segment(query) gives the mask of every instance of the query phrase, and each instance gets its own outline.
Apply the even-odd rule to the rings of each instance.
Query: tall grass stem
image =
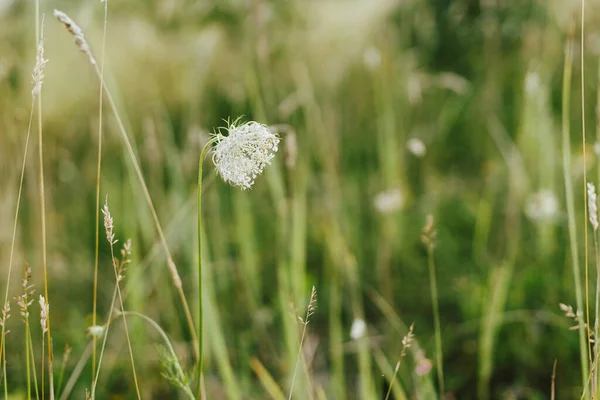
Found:
[[[562,122],[561,126],[562,136],[563,170],[568,221],[569,243],[571,258],[571,264],[575,288],[577,312],[580,317],[584,306],[584,294],[581,285],[581,274],[579,261],[574,200],[574,192],[571,171],[570,121],[571,93],[574,38],[574,21],[571,19],[567,34],[567,38],[565,46],[565,54],[562,87]],[[586,400],[590,400],[590,395],[589,391],[585,389],[588,385],[589,375],[588,334],[586,332],[587,329],[584,318],[579,317],[579,337],[580,357],[582,386],[584,389]]]
[[[100,81],[98,111],[98,135],[96,189],[95,218],[95,245],[94,268],[93,299],[92,327],[97,325],[97,300],[98,278],[99,251],[100,211],[100,183],[101,173],[102,151],[103,115],[103,89],[104,75],[105,49],[107,25],[107,14],[108,0],[104,0],[104,17],[100,66]],[[93,339],[92,358],[92,384],[94,379],[96,366],[97,338],[94,334]]]

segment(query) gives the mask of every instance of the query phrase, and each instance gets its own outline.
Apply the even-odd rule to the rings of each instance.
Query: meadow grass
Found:
[[[423,1],[357,0],[346,6],[334,1],[291,1],[105,2],[74,5],[58,1],[0,5],[0,224],[0,258],[6,285],[0,351],[4,398],[104,398],[255,398],[294,399],[459,398],[597,398],[599,384],[597,335],[600,280],[594,198],[585,188],[600,177],[592,122],[597,116],[599,75],[588,73],[598,62],[593,46],[599,9],[593,5],[468,3],[432,4]],[[230,186],[212,158],[219,142],[209,135],[240,115],[279,134],[279,152],[248,191]],[[101,199],[108,195],[115,222],[107,241],[102,240]],[[132,246],[116,260],[114,247],[116,238]],[[431,228],[421,237],[427,215],[435,215],[437,236]],[[318,288],[318,309],[308,308],[306,296]],[[28,263],[33,269],[15,286],[16,272]],[[11,299],[16,295],[20,318],[9,318]],[[51,19],[54,7],[68,12]],[[29,76],[35,62],[33,97]]]

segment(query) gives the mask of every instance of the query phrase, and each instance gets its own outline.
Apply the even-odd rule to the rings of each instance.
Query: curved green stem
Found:
[[[185,374],[178,360],[177,354],[174,349],[167,335],[161,327],[152,319],[144,314],[132,311],[123,311],[119,313],[124,317],[131,316],[135,316],[140,318],[144,320],[154,327],[160,335],[165,343],[168,350],[175,361],[175,366],[180,377],[185,377]],[[188,386],[182,386],[181,388],[189,397],[193,399],[193,394]]]
[[[199,353],[197,371],[197,398],[201,399],[201,382],[203,359],[203,322],[202,299],[202,238],[201,234],[202,220],[201,203],[203,162],[205,157],[206,151],[210,148],[212,144],[218,140],[217,137],[213,137],[203,148],[199,161],[197,192],[197,219],[198,241],[198,323],[197,327],[198,349]]]

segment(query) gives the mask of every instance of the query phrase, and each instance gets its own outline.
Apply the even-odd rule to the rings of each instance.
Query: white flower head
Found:
[[[559,211],[559,204],[556,195],[551,190],[543,189],[531,195],[527,199],[525,209],[525,213],[531,220],[541,222],[550,222],[555,219]]]
[[[396,211],[402,208],[404,204],[405,200],[405,195],[401,188],[393,188],[391,189],[385,190],[377,194],[374,199],[374,205],[377,211],[383,214],[391,213]]]
[[[538,73],[534,72],[529,72],[526,74],[525,81],[525,91],[528,95],[532,95],[533,94],[537,91],[540,86],[540,77]]]
[[[87,328],[88,334],[92,336],[93,337],[102,337],[103,335],[105,330],[104,326],[95,325]]]
[[[420,139],[416,138],[410,138],[407,142],[407,147],[410,153],[419,158],[423,157],[425,154],[427,149],[426,148],[425,144]]]
[[[251,188],[257,176],[261,174],[265,166],[270,164],[277,151],[280,139],[276,133],[272,133],[266,125],[253,121],[246,122],[238,125],[239,118],[226,127],[227,135],[223,135],[220,131],[215,134],[216,142],[212,159],[223,180],[241,188],[245,190]]]
[[[355,318],[353,321],[350,332],[350,336],[353,340],[357,340],[361,338],[365,335],[367,328],[366,324],[364,320],[359,318]]]

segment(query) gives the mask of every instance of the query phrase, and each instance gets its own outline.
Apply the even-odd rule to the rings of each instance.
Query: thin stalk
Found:
[[[57,387],[56,395],[59,396],[62,388],[65,370],[70,356],[71,350],[67,343],[65,347],[64,353],[58,380]]]
[[[26,318],[25,323],[26,332],[25,336],[26,358],[26,368],[27,390],[27,400],[31,400],[31,372],[29,344],[30,336],[30,330],[28,318]]]
[[[39,175],[41,223],[42,241],[42,260],[43,274],[44,296],[48,304],[50,304],[48,289],[47,258],[46,216],[45,203],[44,167],[43,150],[43,129],[42,118],[43,114],[42,101],[42,89],[41,86],[37,97],[38,109],[38,116],[37,120],[38,126],[38,141]],[[53,374],[52,367],[53,360],[52,359],[51,326],[50,315],[49,311],[46,320],[47,328],[48,366],[50,400],[54,400]],[[40,39],[40,9],[39,0],[36,0],[35,4],[36,8],[36,42],[39,43]],[[42,368],[42,399],[44,399],[44,377]]]
[[[553,364],[553,369],[551,381],[551,400],[555,400],[555,384],[556,374],[557,360],[556,358]]]
[[[41,361],[42,359],[41,366],[41,386],[42,400],[44,400],[45,396],[45,366],[44,362],[45,354],[45,345],[44,341],[46,332],[42,331],[42,343],[41,341],[42,347],[42,354]]]
[[[67,400],[70,394],[86,364],[91,355],[93,342],[89,342],[86,348],[82,354],[80,358],[76,364],[65,386],[64,390],[61,394],[59,400]]]
[[[388,400],[390,396],[392,391],[393,383],[395,382],[398,371],[400,367],[401,361],[399,360],[396,365],[395,370],[394,368],[394,373],[391,379],[389,387],[385,397],[385,400]]]
[[[8,272],[6,280],[6,286],[4,302],[4,307],[6,307],[8,303],[8,297],[10,285],[14,253],[19,212],[23,186],[25,169],[27,158],[29,144],[31,135],[31,131],[35,106],[36,91],[34,93],[31,100],[30,113],[26,137],[21,170],[14,218],[10,251]],[[1,360],[4,353],[4,343],[6,331],[5,324],[2,327],[0,335],[0,358]],[[39,38],[40,34],[38,25],[39,21],[39,4],[36,4],[36,38],[37,42],[35,46],[39,46]],[[6,376],[6,371],[4,371],[4,376]]]
[[[436,358],[438,382],[441,397],[443,397],[444,391],[443,364],[443,353],[442,346],[441,329],[439,313],[439,308],[438,291],[434,260],[433,245],[427,245],[428,264],[430,283],[432,303],[434,319],[435,342],[436,352]]]
[[[595,111],[596,129],[596,137],[595,146],[600,146],[600,136],[599,138],[600,130],[600,63],[599,61],[597,72],[597,85],[596,90],[597,88],[596,105]],[[600,162],[596,162],[596,182],[600,184]]]
[[[199,161],[197,191],[197,208],[198,256],[198,314],[197,337],[198,360],[197,363],[197,398],[201,399],[201,383],[203,360],[203,320],[202,297],[202,238],[201,234],[202,228],[202,203],[201,199],[202,189],[202,180],[203,164],[206,152],[217,139],[213,137],[203,148]]]
[[[174,360],[178,360],[177,354],[174,349],[167,335],[161,327],[153,320],[147,316],[138,312],[128,311],[121,312],[124,318],[127,316],[135,316],[140,318],[144,320],[156,329],[165,343]],[[191,400],[195,399],[193,393],[189,387],[185,386],[181,388]],[[178,361],[175,363],[178,373],[182,376],[186,376]]]
[[[412,346],[414,338],[413,329],[414,331],[414,322],[410,327],[407,334],[404,337],[402,341],[403,347],[399,359],[397,363],[386,395],[385,400],[388,400],[390,395],[392,391],[393,383],[395,382],[397,374],[401,364],[402,359],[406,356],[407,350]],[[428,246],[428,248],[432,248],[434,246]],[[443,397],[443,393],[442,395],[439,397]]]
[[[37,377],[35,362],[35,358],[31,333],[29,335],[29,351],[31,366],[31,368],[33,372],[33,379],[36,396],[36,400],[40,398],[39,392],[39,388],[38,384]]]
[[[131,343],[129,331],[125,315],[123,315],[123,320],[125,331],[128,348],[131,362],[135,388],[138,400],[141,400],[141,396],[136,372],[135,365]],[[117,291],[122,315],[125,311],[121,292],[119,283],[122,278],[119,272],[119,267],[117,264],[116,259],[114,255],[114,242],[110,244],[111,253],[111,257],[113,261],[113,266],[115,274],[116,284],[116,289]]]
[[[30,138],[35,103],[33,99],[32,100],[31,108],[25,144],[24,153],[21,171],[19,187],[17,197],[13,227],[9,259],[9,266],[6,281],[6,285],[4,303],[4,308],[8,303],[8,297],[11,278],[12,269],[17,228],[18,219],[24,179],[25,168]],[[3,324],[0,334],[0,360],[4,355],[4,345],[6,332],[5,327],[6,324]],[[4,377],[6,377],[6,370],[3,371]]]
[[[586,320],[588,339],[588,354],[591,363],[592,354],[591,347],[591,339],[589,301],[589,266],[588,243],[588,235],[587,224],[588,220],[587,197],[587,175],[586,144],[585,102],[585,80],[584,57],[584,20],[585,0],[581,0],[581,49],[580,53],[581,71],[581,109],[582,131],[582,148],[583,166],[584,218],[584,243],[585,288],[586,294],[585,298],[586,302]],[[594,377],[592,386],[595,386],[596,378],[598,375],[597,368],[593,368],[593,375]]]
[[[584,307],[583,294],[580,278],[581,274],[579,262],[575,214],[573,185],[570,168],[571,164],[570,131],[570,98],[572,71],[573,53],[574,21],[571,21],[568,32],[568,36],[565,48],[565,55],[562,88],[562,129],[563,172],[565,183],[565,191],[567,207],[569,237],[572,269],[575,287],[577,311],[579,316]],[[582,375],[582,383],[585,393],[585,399],[590,400],[590,392],[585,390],[588,384],[589,372],[589,361],[586,328],[583,318],[578,318],[579,324],[579,333],[580,359]]]
[[[4,395],[5,399],[8,399],[8,388],[7,384],[6,367],[6,354],[4,351],[4,355],[2,359],[3,372],[4,388]],[[5,347],[5,342],[4,343],[3,341],[2,346]]]
[[[303,329],[297,355],[296,360],[294,371],[292,378],[292,382],[290,387],[288,400],[292,399],[299,364],[302,357],[303,342],[304,342],[308,324],[311,316],[314,312],[316,308],[317,295],[316,288],[313,286],[310,299],[307,308],[305,319],[298,317],[300,321],[303,325]]]
[[[188,326],[193,343],[197,343],[197,336],[194,328],[194,324],[190,309],[183,289],[182,282],[171,254],[148,189],[134,151],[119,114],[115,103],[109,90],[104,81],[102,81],[102,85],[105,91],[106,97],[115,116],[118,127],[127,150],[143,190],[144,195],[148,205],[163,248],[167,257],[167,264],[175,286],[177,290],[185,313]],[[194,352],[197,359],[200,359],[199,349],[194,345]],[[96,72],[100,78],[100,72],[97,65],[93,64]]]
[[[98,135],[97,173],[96,180],[96,195],[95,218],[96,222],[95,231],[95,247],[94,270],[93,299],[93,308],[92,325],[97,326],[97,297],[98,275],[99,253],[99,242],[100,220],[99,216],[100,210],[100,182],[101,172],[102,150],[102,141],[103,105],[103,92],[104,72],[105,50],[107,23],[107,14],[108,0],[105,0],[103,33],[102,40],[102,46],[100,66],[100,75],[99,104]],[[97,343],[97,337],[93,335],[92,362],[92,383],[95,375]]]
[[[111,302],[110,309],[108,316],[102,344],[99,356],[97,369],[93,384],[92,385],[91,394],[91,398],[94,399],[95,397],[95,392],[103,359],[104,351],[105,350],[110,326],[111,326],[113,310],[117,295],[117,289],[115,285]]]
[[[600,374],[598,374],[598,360],[600,356],[599,351],[599,346],[600,344],[598,339],[599,335],[600,297],[600,263],[598,239],[596,232],[594,231],[593,237],[594,241],[594,249],[596,269],[596,287],[595,310],[594,335],[594,368],[593,368],[595,380],[593,384],[595,388],[594,398],[598,399],[600,384]]]
[[[174,285],[178,292],[185,314],[187,323],[194,346],[194,352],[197,359],[199,359],[199,349],[196,348],[197,339],[194,327],[194,323],[188,303],[184,293],[181,279],[176,266],[173,260],[155,208],[147,186],[144,179],[142,171],[123,123],[115,103],[94,57],[86,42],[80,29],[67,15],[55,9],[54,15],[66,28],[75,38],[79,48],[88,56],[88,60],[99,79],[107,100],[114,114],[118,129],[139,181],[146,201],[150,210],[154,224],[158,234],[167,259],[167,263]]]
[[[301,351],[302,353],[303,343],[304,341],[308,323],[305,323],[303,329],[299,346],[293,375],[289,393],[288,400],[292,400],[293,391],[296,379],[299,363],[302,356]]]

